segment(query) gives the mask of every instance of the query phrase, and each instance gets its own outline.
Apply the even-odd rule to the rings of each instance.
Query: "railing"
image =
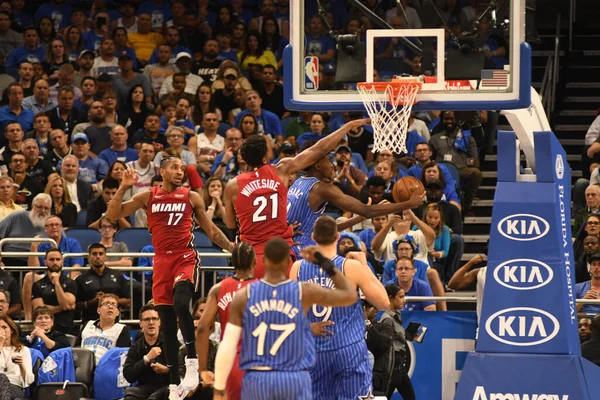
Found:
[[[557,14],[557,20],[555,38],[554,54],[548,57],[540,91],[540,95],[542,99],[542,103],[547,115],[549,116],[554,112],[556,101],[556,94],[559,77],[560,55],[560,33],[561,15]]]
[[[570,0],[569,7],[569,34],[568,32],[569,51],[573,51],[573,26],[576,20],[576,0]]]

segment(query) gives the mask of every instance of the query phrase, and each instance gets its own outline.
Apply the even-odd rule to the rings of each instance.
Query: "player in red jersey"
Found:
[[[224,249],[231,251],[234,246],[221,231],[206,217],[204,201],[199,194],[182,186],[185,168],[181,160],[175,157],[167,157],[162,159],[159,172],[163,178],[162,184],[148,191],[136,194],[128,201],[123,204],[123,197],[127,190],[139,181],[137,171],[130,169],[125,171],[119,189],[109,204],[106,214],[107,218],[116,219],[128,216],[140,209],[146,209],[148,216],[148,224],[155,250],[152,292],[155,306],[160,315],[166,343],[165,351],[171,381],[169,399],[182,398],[198,386],[199,381],[193,321],[189,307],[194,291],[194,284],[199,285],[199,258],[194,250],[193,236],[194,218],[213,242]],[[178,364],[177,319],[186,345],[186,375],[180,383]]]
[[[234,248],[232,255],[232,262],[235,271],[234,275],[225,279],[211,288],[205,308],[196,331],[196,343],[200,372],[203,384],[214,384],[214,374],[208,370],[207,363],[208,344],[210,332],[210,328],[214,323],[218,314],[221,325],[221,339],[223,338],[229,317],[230,304],[236,291],[255,281],[254,274],[254,269],[256,265],[256,258],[254,248],[247,242],[239,242]],[[243,376],[243,371],[239,370],[239,346],[235,363],[227,381],[227,400],[239,400],[241,396],[241,384]]]
[[[287,190],[289,176],[301,171],[314,164],[332,151],[349,131],[368,123],[369,119],[353,120],[319,141],[315,145],[292,158],[283,158],[275,165],[268,164],[267,156],[269,149],[265,136],[257,135],[249,137],[241,147],[241,156],[247,162],[249,171],[234,178],[227,185],[224,193],[226,212],[225,223],[230,232],[230,239],[234,236],[237,229],[236,216],[239,223],[239,231],[242,241],[248,242],[254,246],[256,252],[257,264],[254,276],[259,279],[264,276],[264,265],[262,259],[264,245],[270,238],[279,237],[284,239],[292,246],[293,227],[287,224]]]

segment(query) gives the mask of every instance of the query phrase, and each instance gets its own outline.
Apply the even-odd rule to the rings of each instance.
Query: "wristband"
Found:
[[[147,355],[144,355],[143,358],[144,362],[148,364],[152,363],[151,362],[149,358],[148,359]]]
[[[331,277],[335,275],[336,271],[335,265],[332,260],[326,258],[318,251],[314,253],[315,260],[316,258],[316,263],[314,263],[320,267],[320,268],[324,270],[325,273]]]
[[[215,207],[211,205],[212,206],[210,206],[206,209],[210,210],[213,210],[214,212],[215,208]]]

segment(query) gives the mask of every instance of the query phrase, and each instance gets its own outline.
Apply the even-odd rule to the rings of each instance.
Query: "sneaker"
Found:
[[[181,398],[179,397],[178,390],[178,386],[174,384],[170,384],[169,387],[169,395],[168,400],[180,400]]]
[[[198,360],[195,358],[190,359],[186,357],[185,361],[186,367],[186,372],[185,376],[181,382],[180,387],[181,387],[190,391],[194,390],[199,384]]]
[[[186,398],[190,392],[190,390],[183,388],[181,384],[176,388],[177,397],[178,395],[177,399],[182,400]]]

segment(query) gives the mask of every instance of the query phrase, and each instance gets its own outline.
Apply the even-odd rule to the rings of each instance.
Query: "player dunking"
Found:
[[[355,198],[344,194],[340,188],[332,183],[334,178],[335,168],[328,155],[307,168],[307,175],[296,180],[288,190],[287,220],[289,224],[296,222],[300,223],[302,234],[294,235],[293,240],[298,244],[291,247],[298,259],[301,249],[314,243],[312,236],[313,228],[316,220],[323,214],[328,203],[332,203],[339,208],[367,218],[396,213],[404,210],[418,207],[425,200],[425,195],[414,194],[408,202],[371,205],[364,204]],[[338,229],[342,230],[353,225],[352,221],[350,226],[346,223],[338,225]]]
[[[194,217],[207,235],[217,245],[231,252],[233,246],[226,237],[205,214],[205,203],[200,195],[182,186],[184,174],[184,166],[180,158],[166,157],[161,161],[160,173],[163,178],[162,184],[148,191],[134,195],[129,201],[123,203],[123,197],[127,190],[137,182],[138,176],[135,170],[129,169],[125,171],[121,184],[115,196],[109,204],[106,214],[108,218],[115,219],[128,216],[140,209],[147,209],[148,225],[155,251],[152,294],[156,308],[160,315],[166,344],[165,353],[167,359],[171,384],[169,399],[182,398],[190,391],[196,388],[199,382],[193,321],[190,311],[190,302],[195,289],[199,284],[199,258],[193,248],[193,233]],[[178,354],[177,323],[178,318],[186,349],[186,375],[179,386]]]
[[[196,331],[196,343],[200,373],[203,384],[214,384],[214,376],[212,372],[208,371],[207,364],[208,347],[210,328],[216,320],[217,314],[222,327],[221,336],[222,341],[229,318],[229,309],[235,292],[251,283],[257,281],[254,277],[254,270],[256,263],[255,251],[248,242],[239,242],[232,251],[232,262],[234,269],[234,275],[225,279],[211,288],[205,308]],[[241,383],[243,374],[239,367],[239,347],[235,361],[227,382],[226,390],[228,400],[239,400],[241,395]]]
[[[240,150],[242,158],[248,163],[249,172],[240,175],[233,179],[227,184],[224,195],[226,211],[225,222],[230,232],[230,238],[235,235],[237,229],[236,216],[239,222],[239,230],[242,240],[248,242],[254,246],[257,257],[257,266],[255,272],[255,276],[260,279],[264,274],[264,266],[262,262],[263,247],[269,238],[280,237],[292,244],[293,227],[287,223],[286,212],[288,190],[287,186],[289,176],[308,167],[324,157],[331,152],[347,132],[368,123],[368,119],[351,121],[333,133],[322,139],[314,146],[292,158],[283,158],[275,165],[270,165],[267,160],[268,148],[266,138],[261,135],[251,136],[245,141]]]
[[[330,261],[323,258],[321,266],[337,290],[326,290],[312,283],[300,283],[286,279],[289,262],[289,246],[284,239],[275,238],[268,241],[264,247],[265,278],[241,289],[236,293],[231,306],[228,324],[216,357],[215,372],[214,399],[224,399],[224,389],[229,372],[233,364],[238,343],[242,336],[242,347],[240,359],[240,368],[246,371],[242,383],[243,400],[285,399],[304,400],[313,400],[309,370],[314,363],[314,343],[311,336],[310,325],[305,315],[308,308],[316,303],[325,306],[339,306],[351,304],[355,299],[356,293],[346,278],[333,265]]]
[[[308,318],[311,323],[330,321],[335,322],[327,328],[332,333],[329,337],[315,336],[316,363],[311,372],[313,387],[313,398],[319,400],[355,400],[370,393],[372,382],[372,370],[365,341],[365,326],[363,310],[357,289],[360,288],[368,301],[379,309],[389,308],[389,299],[383,285],[373,274],[367,265],[365,253],[359,252],[349,252],[346,259],[337,255],[337,244],[339,237],[336,222],[330,216],[321,216],[316,220],[312,237],[317,244],[316,248],[306,248],[305,252],[318,251],[327,259],[332,261],[340,275],[345,275],[352,287],[354,298],[353,304],[343,307],[321,307],[313,306],[308,313]],[[294,262],[289,276],[302,282],[314,282],[320,285],[326,290],[336,288],[336,283],[328,279],[319,266],[306,260]]]

